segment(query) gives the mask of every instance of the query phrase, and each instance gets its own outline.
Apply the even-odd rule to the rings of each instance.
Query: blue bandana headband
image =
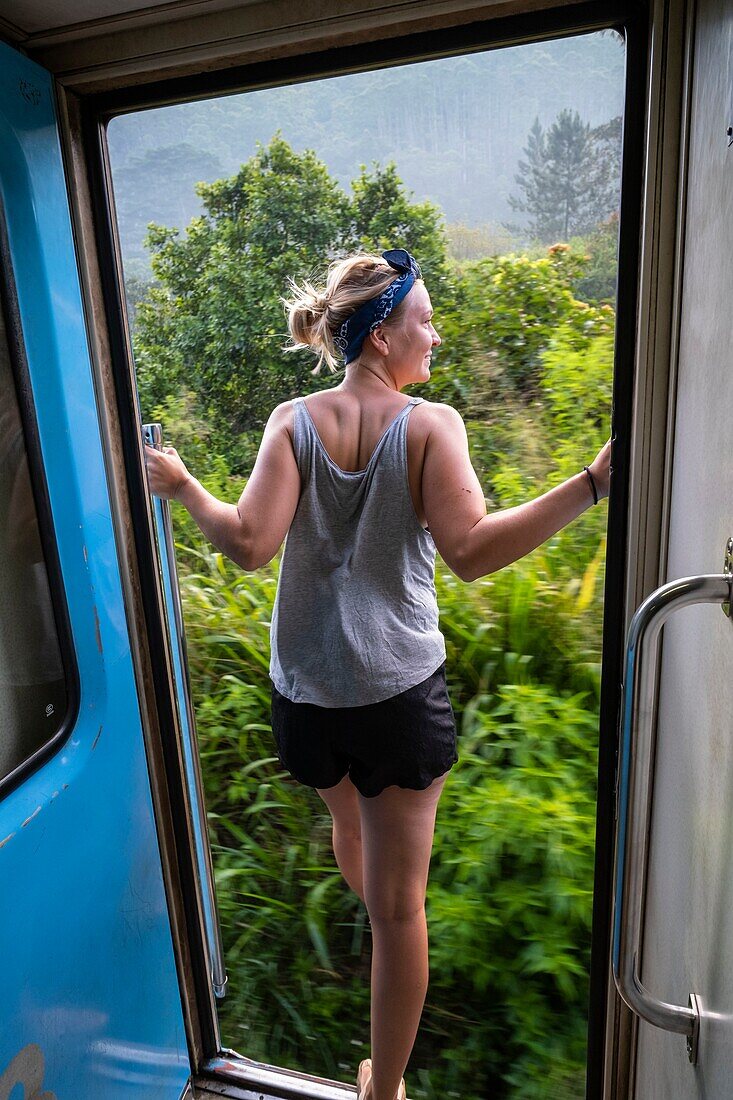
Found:
[[[404,249],[395,249],[382,252],[382,258],[400,274],[381,294],[365,303],[341,325],[333,340],[337,348],[343,354],[345,365],[358,358],[367,335],[381,325],[392,311],[406,296],[416,280],[421,277],[421,269],[410,253]]]

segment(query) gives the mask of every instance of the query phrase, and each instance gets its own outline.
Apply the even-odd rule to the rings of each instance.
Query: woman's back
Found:
[[[361,429],[362,454],[359,469],[349,469],[348,455],[330,453],[320,432],[328,438],[327,424],[322,420],[319,428],[310,410],[311,401],[302,397],[292,402],[293,448],[301,480],[300,500],[285,542],[272,618],[270,675],[278,691],[293,702],[306,702],[328,707],[364,706],[395,695],[425,680],[445,659],[445,642],[438,625],[438,611],[434,583],[435,545],[431,535],[418,520],[408,483],[407,426],[424,399],[413,397],[401,402],[385,425],[383,416],[372,418],[369,428],[380,435],[371,441]],[[332,428],[343,430],[345,422],[332,407]],[[366,406],[354,404],[351,411],[357,417]]]
[[[365,469],[382,436],[401,409],[410,402],[405,394],[394,391],[382,392],[387,388],[380,386],[376,395],[367,390],[357,394],[339,386],[307,396],[304,400],[324,448],[334,464],[347,473]],[[407,426],[407,459],[409,488],[414,509],[419,522],[424,528],[427,524],[422,499],[421,486],[426,442],[429,431],[429,402],[424,401],[410,413]]]

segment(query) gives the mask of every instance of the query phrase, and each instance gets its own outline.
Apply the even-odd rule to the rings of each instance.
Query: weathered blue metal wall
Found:
[[[23,1095],[14,1085],[16,1076],[51,1100],[179,1097],[189,1074],[187,1050],[103,461],[50,79],[43,70],[0,43],[0,180],[41,442],[80,679],[80,709],[71,737],[53,757],[0,802],[0,1096]]]

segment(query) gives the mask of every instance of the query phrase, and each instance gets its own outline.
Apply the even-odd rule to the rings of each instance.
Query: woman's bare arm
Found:
[[[210,493],[189,472],[175,450],[169,447],[161,452],[146,446],[146,463],[151,491],[162,498],[175,499],[184,505],[205,536],[220,550],[246,571],[253,571],[270,562],[282,544],[296,510],[300,493],[300,477],[291,441],[292,415],[291,402],[284,402],[273,410],[267,423],[251,475],[236,505],[220,501]]]
[[[496,571],[528,554],[594,504],[590,482],[584,470],[538,497],[524,504],[487,515],[484,495],[470,459],[466,429],[460,414],[448,405],[431,403],[429,407],[433,422],[427,439],[422,479],[422,500],[429,528],[441,557],[460,579],[469,582]],[[600,498],[608,494],[609,441],[591,465]]]

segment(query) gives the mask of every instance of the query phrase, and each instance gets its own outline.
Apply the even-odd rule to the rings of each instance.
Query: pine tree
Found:
[[[524,194],[522,198],[511,196],[508,201],[512,209],[528,214],[530,218],[525,229],[532,237],[545,244],[587,233],[618,208],[619,155],[621,119],[617,118],[592,130],[589,124],[583,123],[577,111],[563,110],[545,134],[537,117],[530,131],[524,152],[526,160],[519,162],[519,171],[514,180]]]
[[[593,165],[590,182],[595,208],[594,219],[596,224],[606,221],[610,217],[618,213],[620,202],[620,192],[622,119],[620,115],[593,129],[590,134],[593,145]]]
[[[524,151],[526,161],[519,160],[519,174],[515,175],[515,181],[525,193],[525,201],[509,196],[509,206],[514,210],[530,213],[536,219],[528,227],[531,234],[540,236],[539,224],[545,215],[549,176],[547,164],[546,141],[539,118],[535,117]],[[506,224],[506,228],[514,234],[521,231],[516,225]]]

